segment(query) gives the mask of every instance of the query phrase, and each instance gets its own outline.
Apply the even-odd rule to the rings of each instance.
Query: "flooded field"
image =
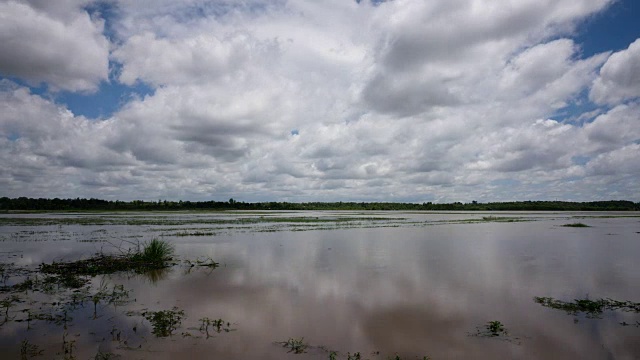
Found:
[[[231,212],[209,213],[172,213],[0,214],[0,352],[2,359],[54,358],[59,359],[466,359],[640,359],[640,213],[542,213],[280,212]],[[156,238],[173,244],[175,256],[167,268],[150,271],[124,271],[95,275],[45,273],[40,265],[85,260],[100,254],[125,254]]]

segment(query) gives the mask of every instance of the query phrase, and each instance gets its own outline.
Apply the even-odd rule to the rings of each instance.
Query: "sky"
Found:
[[[622,199],[640,201],[640,21],[640,2],[633,0],[323,0],[0,0],[0,196],[161,200],[330,201],[472,202],[544,200],[588,201]]]

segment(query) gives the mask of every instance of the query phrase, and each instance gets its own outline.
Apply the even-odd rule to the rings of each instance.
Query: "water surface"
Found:
[[[29,307],[56,308],[52,303],[67,301],[70,292],[49,293],[0,292],[0,300],[16,295],[23,301],[9,306],[8,315],[0,328],[0,352],[8,358],[20,358],[22,341],[37,346],[45,358],[64,358],[65,343],[77,359],[93,358],[98,353],[129,359],[215,358],[234,359],[328,359],[330,350],[337,352],[337,359],[347,359],[347,353],[361,352],[362,358],[385,359],[397,355],[402,358],[463,359],[519,358],[524,359],[640,359],[640,314],[634,311],[605,311],[595,317],[541,306],[534,297],[549,297],[570,303],[576,299],[607,299],[640,302],[640,213],[497,213],[329,212],[195,213],[0,214],[0,262],[33,269],[43,262],[76,260],[100,252],[116,252],[156,237],[173,243],[181,263],[161,273],[104,275],[93,278],[88,294],[120,284],[128,292],[129,302],[116,303],[85,301],[67,312],[65,321],[39,320],[25,322]],[[152,327],[141,312],[174,309],[185,312],[181,323],[171,337],[159,338],[152,334]],[[291,354],[277,342],[302,338],[308,346],[304,354]],[[201,318],[224,319],[226,331],[201,331]],[[213,259],[222,265],[215,269],[188,266],[183,260]],[[485,328],[489,321],[501,321],[508,333],[490,337]],[[19,274],[5,276],[5,285],[21,281]],[[586,229],[561,226],[577,222],[589,225]]]

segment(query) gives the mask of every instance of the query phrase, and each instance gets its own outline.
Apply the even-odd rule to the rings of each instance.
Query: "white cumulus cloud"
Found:
[[[104,22],[101,18],[92,18],[82,7],[84,2],[65,1],[61,2],[39,1],[12,1],[2,0],[0,4],[0,75],[22,78],[35,85],[46,82],[51,88],[75,91],[91,91],[96,89],[100,81],[107,80],[109,69],[108,59],[109,53],[109,42],[103,34]]]
[[[590,94],[590,98],[594,101],[601,104],[617,104],[627,100],[640,98],[640,39],[637,39],[626,49],[611,55],[600,71],[600,76],[596,79]]]
[[[99,121],[80,116],[38,92],[5,79],[0,88],[0,182],[7,196],[81,196],[129,199],[219,199],[309,201],[324,200],[485,201],[561,198],[577,201],[638,195],[633,178],[640,176],[633,155],[640,140],[636,81],[638,40],[622,52],[584,55],[572,32],[584,19],[607,9],[612,0],[436,1],[398,0],[378,3],[336,0],[242,1],[111,1],[114,8],[108,20],[84,10],[95,2],[69,0],[56,7],[47,1],[0,2],[1,7],[21,20],[40,19],[39,25],[26,28],[26,22],[9,19],[0,23],[11,37],[0,57],[2,75],[32,84],[44,82],[53,88],[87,92],[107,78],[108,60],[117,71],[110,80],[124,86],[144,83],[154,90],[147,95],[129,98],[117,111]],[[108,26],[111,43],[104,37]]]

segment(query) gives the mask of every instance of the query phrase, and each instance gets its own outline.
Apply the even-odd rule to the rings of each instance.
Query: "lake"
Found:
[[[7,359],[34,358],[85,359],[420,359],[639,359],[640,349],[640,213],[516,212],[284,212],[56,213],[0,214],[0,259],[2,274],[0,299],[0,354]],[[83,278],[87,283],[74,288],[48,282],[46,276],[37,271],[41,263],[80,260],[99,253],[122,254],[154,238],[170,242],[175,247],[176,261],[169,269],[147,273],[117,273]],[[198,266],[215,262],[220,266]]]

